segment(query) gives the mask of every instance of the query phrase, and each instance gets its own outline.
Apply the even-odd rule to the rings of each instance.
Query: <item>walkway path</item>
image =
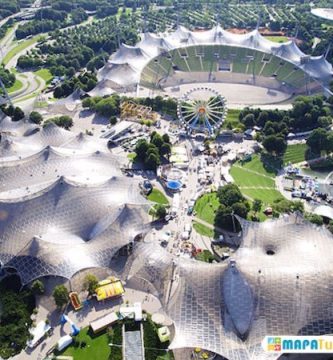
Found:
[[[125,351],[125,359],[123,360],[144,360],[144,350],[142,344],[142,339],[141,332],[142,331],[139,330],[135,331],[125,331],[124,341],[123,344]]]

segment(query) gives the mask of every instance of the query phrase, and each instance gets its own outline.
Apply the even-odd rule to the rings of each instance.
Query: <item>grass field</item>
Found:
[[[230,172],[232,176],[235,180],[237,182],[238,186],[247,187],[251,187],[255,186],[262,187],[267,187],[274,188],[275,186],[275,182],[273,178],[269,176],[260,176],[256,173],[249,172],[245,167],[238,167],[237,165],[232,167]]]
[[[262,163],[259,156],[254,156],[252,160],[243,164],[243,165],[239,162],[235,163],[231,168],[230,173],[234,180],[241,190],[244,196],[252,200],[257,199],[262,200],[264,206],[271,204],[276,200],[282,198],[282,196],[279,191],[275,187],[275,172],[272,170],[267,170]]]
[[[269,40],[274,42],[281,43],[289,41],[289,39],[287,37],[283,36],[265,36],[265,38]]]
[[[197,222],[193,222],[193,227],[198,234],[212,238],[214,238],[214,230],[213,230],[202,224]]]
[[[109,340],[107,333],[105,332],[98,336],[91,337],[89,333],[89,327],[88,327],[81,330],[79,334],[76,337],[77,341],[84,341],[87,345],[84,347],[76,347],[72,345],[67,348],[61,355],[68,356],[73,356],[74,360],[89,360],[93,359],[106,360],[110,359],[111,352],[111,348],[108,344]]]
[[[14,85],[9,88],[7,88],[8,93],[13,93],[19,90],[23,87],[23,82],[18,79],[16,79]]]
[[[195,210],[197,214],[196,216],[201,219],[211,224],[214,224],[215,214],[219,206],[219,201],[216,193],[214,191],[213,193],[209,193],[205,194],[198,199],[195,204],[194,209]]]
[[[252,199],[255,199],[262,200],[263,204],[263,207],[270,205],[276,200],[283,198],[283,197],[279,191],[275,189],[243,189],[241,188],[243,195]]]
[[[161,191],[155,188],[154,187],[152,191],[148,196],[148,200],[149,200],[156,203],[164,205],[168,205],[169,203],[168,199],[166,197]]]
[[[53,77],[49,69],[41,69],[39,70],[34,72],[34,74],[40,77],[44,80],[47,85],[50,83],[53,78]]]
[[[240,128],[244,127],[242,123],[239,120],[239,114],[241,110],[237,109],[228,109],[227,117],[222,126],[223,129],[227,129],[230,126],[230,124],[232,129],[236,128]]]
[[[2,63],[5,65],[7,65],[10,60],[18,53],[22,51],[35,43],[37,43],[40,38],[40,36],[36,36],[34,37],[29,39],[25,41],[23,41],[19,43],[9,51],[3,59]]]
[[[255,155],[256,156],[253,156],[251,161],[247,162],[246,162],[241,166],[244,168],[253,171],[257,172],[263,175],[272,177],[273,178],[276,176],[277,172],[274,168],[269,168],[265,167],[261,160],[259,156]]]
[[[294,144],[292,145],[288,145],[288,146],[283,158],[283,162],[284,164],[293,163],[291,164],[298,163],[304,161],[305,161],[305,157],[306,151],[308,148],[306,144]]]

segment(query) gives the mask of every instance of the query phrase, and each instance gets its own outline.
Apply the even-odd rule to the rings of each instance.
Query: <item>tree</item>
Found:
[[[318,129],[313,130],[308,139],[307,140],[307,144],[313,152],[318,153],[320,153],[322,149],[323,150],[327,137],[327,132],[326,130],[322,128],[318,128]]]
[[[58,307],[60,308],[68,303],[69,298],[69,294],[67,288],[63,285],[59,285],[54,288],[53,295],[54,300],[57,306]]]
[[[95,291],[98,285],[98,280],[96,276],[92,274],[87,274],[84,279],[83,284],[83,290],[84,290],[88,291],[89,295],[92,295]]]
[[[318,125],[323,128],[328,128],[332,123],[332,118],[329,116],[320,116],[318,119]]]
[[[155,214],[156,218],[161,219],[165,217],[167,213],[166,208],[165,206],[161,204],[157,204],[156,206],[155,204]]]
[[[114,115],[112,115],[109,120],[111,125],[115,125],[117,122],[117,117]]]
[[[163,138],[164,143],[166,143],[170,144],[170,138],[168,134],[166,133],[162,135],[162,140]]]
[[[285,199],[280,199],[276,201],[272,204],[272,206],[273,212],[277,214],[290,213],[297,211],[303,213],[304,211],[304,204],[303,202],[299,200],[293,201]]]
[[[29,116],[29,120],[34,123],[37,124],[41,124],[42,120],[43,122],[43,117],[40,113],[36,111],[32,111]]]
[[[138,160],[143,161],[144,161],[148,150],[148,142],[144,139],[137,141],[135,148],[135,152],[138,159]]]
[[[318,226],[324,225],[323,224],[323,219],[320,215],[308,213],[305,214],[305,219],[306,219],[312,223]]]
[[[12,118],[13,121],[18,121],[24,118],[25,116],[25,115],[22,109],[18,107],[15,107],[14,110]]]
[[[145,162],[146,168],[152,170],[156,170],[157,168],[160,164],[160,160],[158,156],[154,153],[153,152],[148,154],[146,159]]]
[[[237,215],[238,215],[243,218],[246,219],[248,213],[250,209],[250,207],[248,203],[246,202],[236,202],[238,203],[234,203],[231,207],[232,212]]]
[[[324,144],[323,148],[327,153],[331,153],[333,150],[333,134],[332,132],[328,132],[326,136],[326,140]]]
[[[282,136],[270,135],[266,137],[265,137],[263,141],[263,145],[267,151],[268,152],[272,154],[279,155],[283,154],[287,148],[287,144],[285,140]]]
[[[171,145],[168,143],[164,143],[161,148],[160,151],[160,152],[162,156],[166,156],[168,159],[171,153]]]
[[[41,295],[45,292],[45,288],[43,282],[39,280],[35,280],[32,284],[31,286],[31,290],[34,295]]]
[[[233,184],[228,184],[224,186],[219,188],[217,193],[219,200],[220,203],[225,205],[227,206],[231,206],[235,203],[244,201],[243,200],[243,196],[237,185]]]
[[[247,114],[242,120],[243,124],[247,127],[245,128],[251,128],[253,125],[254,127],[255,119],[254,115],[250,113],[251,114]]]
[[[73,122],[72,118],[66,115],[63,115],[63,116],[51,118],[44,122],[43,126],[47,126],[49,123],[53,123],[58,126],[67,129],[67,130],[73,126]]]
[[[268,119],[268,112],[266,111],[261,111],[259,115],[257,120],[257,124],[262,127],[263,127]]]
[[[152,136],[151,135],[151,140],[150,142],[156,146],[159,151],[164,143],[162,136],[155,132],[154,132]]]
[[[252,209],[254,212],[256,214],[261,211],[262,205],[262,201],[258,199],[254,199],[252,206]]]

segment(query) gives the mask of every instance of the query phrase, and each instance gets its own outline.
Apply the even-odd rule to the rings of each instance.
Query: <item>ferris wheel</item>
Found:
[[[227,112],[226,103],[226,99],[215,90],[208,87],[196,87],[198,88],[193,88],[184,94],[178,101],[177,111],[178,117],[182,125],[189,132],[202,132],[211,135],[218,129],[219,129],[225,119]]]

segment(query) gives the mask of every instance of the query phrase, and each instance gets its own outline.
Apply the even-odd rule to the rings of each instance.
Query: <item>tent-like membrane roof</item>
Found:
[[[138,182],[123,175],[120,168],[123,159],[107,151],[105,141],[88,139],[84,134],[76,135],[52,124],[41,129],[22,122],[14,123],[5,117],[0,123],[1,138],[0,147],[0,266],[16,269],[24,285],[36,278],[49,275],[70,278],[79,271],[90,267],[113,268],[113,257],[119,249],[133,242],[137,235],[144,234],[149,229],[148,202],[140,193]]]
[[[132,279],[143,278],[150,283],[155,293],[160,299],[169,317],[175,322],[175,336],[171,345],[171,349],[192,348],[199,347],[219,354],[230,360],[247,359],[252,360],[277,359],[281,354],[266,354],[260,344],[267,334],[311,335],[330,334],[333,330],[333,319],[331,309],[333,297],[332,281],[333,277],[333,240],[331,234],[324,228],[315,226],[303,220],[301,216],[291,215],[276,220],[254,223],[239,219],[243,230],[243,234],[239,249],[233,254],[233,259],[228,263],[209,264],[193,260],[174,257],[161,248],[157,249],[154,244],[142,244],[136,250],[129,274]]]
[[[164,36],[148,33],[143,34],[142,40],[134,46],[121,45],[120,49],[115,53],[111,57],[107,64],[99,71],[98,77],[100,81],[107,80],[116,85],[123,87],[127,87],[137,85],[140,81],[141,74],[146,65],[153,59],[163,53],[180,48],[199,45],[226,45],[247,48],[260,51],[271,54],[291,63],[302,70],[312,78],[322,83],[326,86],[331,79],[333,74],[332,65],[322,56],[316,57],[308,56],[301,51],[293,40],[283,43],[279,43],[273,42],[261,35],[257,29],[245,34],[236,34],[228,32],[218,25],[209,30],[203,31],[191,31],[182,26],[178,26],[177,30]]]
[[[32,194],[6,201],[0,201],[0,261],[4,267],[12,267],[16,269],[24,284],[40,276],[52,275],[70,278],[78,271],[90,267],[112,267],[112,258],[120,248],[132,242],[136,236],[147,231],[148,217],[147,213],[149,206],[146,201],[140,194],[138,184],[121,175],[98,185],[79,185],[62,177],[57,180],[50,185]]]

